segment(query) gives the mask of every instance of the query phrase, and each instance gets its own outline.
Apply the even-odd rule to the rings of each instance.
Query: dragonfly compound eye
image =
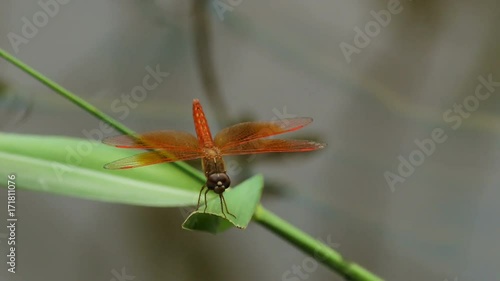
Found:
[[[207,179],[207,185],[208,189],[213,190],[214,190],[215,193],[220,194],[224,192],[226,188],[230,187],[230,178],[224,173],[214,173],[210,175],[209,175]]]

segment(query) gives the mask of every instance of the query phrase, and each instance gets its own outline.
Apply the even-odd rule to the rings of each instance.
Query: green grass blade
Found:
[[[0,174],[16,173],[18,188],[47,192],[95,200],[118,203],[148,206],[186,206],[196,204],[199,189],[202,183],[198,178],[194,178],[170,164],[162,164],[127,170],[107,170],[102,167],[105,163],[142,152],[137,150],[119,149],[83,139],[10,134],[0,134]]]
[[[115,203],[148,206],[167,207],[192,206],[197,203],[200,188],[204,183],[169,164],[161,164],[127,170],[108,170],[103,168],[103,164],[142,152],[140,150],[120,149],[84,139],[10,134],[0,133],[0,162],[5,164],[0,165],[0,174],[16,173],[17,177],[17,188]],[[228,220],[222,219],[218,195],[209,191],[207,214],[196,212],[190,215],[184,225],[185,229],[208,231],[214,233],[222,231],[232,226],[243,228],[247,226],[259,201],[263,187],[263,176],[257,175],[246,181],[238,187],[229,190],[224,193],[230,211],[236,215],[237,219],[227,216]]]

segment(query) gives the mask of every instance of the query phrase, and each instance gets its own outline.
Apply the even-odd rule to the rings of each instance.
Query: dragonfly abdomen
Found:
[[[213,147],[214,145],[210,130],[202,107],[198,99],[193,100],[193,117],[195,125],[195,129],[200,146],[205,147]]]

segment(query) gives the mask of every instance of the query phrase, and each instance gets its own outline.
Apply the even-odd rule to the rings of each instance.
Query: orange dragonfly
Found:
[[[196,210],[200,208],[200,201],[203,190],[207,188],[204,194],[205,206],[204,213],[207,208],[206,195],[211,190],[219,195],[222,213],[225,218],[224,207],[229,215],[235,216],[229,212],[223,193],[231,185],[231,180],[227,174],[222,156],[282,152],[303,152],[312,151],[324,148],[326,144],[305,140],[263,139],[268,137],[298,130],[312,122],[312,118],[301,117],[284,119],[273,121],[247,122],[234,125],[220,131],[213,139],[202,107],[198,99],[193,99],[193,118],[197,137],[187,132],[170,130],[149,132],[138,136],[132,136],[124,135],[107,138],[102,142],[120,148],[143,149],[151,149],[156,150],[125,158],[106,164],[103,168],[110,169],[126,169],[140,167],[154,164],[184,160],[189,160],[201,158],[202,166],[207,182],[201,187]]]

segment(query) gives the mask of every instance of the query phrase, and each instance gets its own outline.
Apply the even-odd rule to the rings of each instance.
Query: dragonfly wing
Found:
[[[106,164],[103,168],[110,169],[126,169],[145,166],[154,164],[184,160],[190,160],[200,158],[202,155],[198,152],[184,152],[174,151],[176,152],[168,151],[152,151],[139,154],[129,157],[117,160],[113,162]]]
[[[123,135],[107,138],[103,140],[103,143],[117,147],[122,148],[145,149],[162,149],[170,151],[184,151],[189,152],[200,151],[196,137],[189,133],[180,131],[155,131],[135,136]]]
[[[221,155],[233,155],[256,154],[263,153],[286,152],[303,152],[312,151],[324,148],[327,144],[313,142],[308,140],[293,140],[271,139],[264,140],[256,140],[221,150]]]
[[[267,137],[297,130],[307,125],[313,121],[312,118],[302,117],[298,118],[289,118],[272,121],[252,122],[247,122],[234,125],[224,129],[217,134],[214,141],[216,146],[222,149],[238,146],[251,141]]]

